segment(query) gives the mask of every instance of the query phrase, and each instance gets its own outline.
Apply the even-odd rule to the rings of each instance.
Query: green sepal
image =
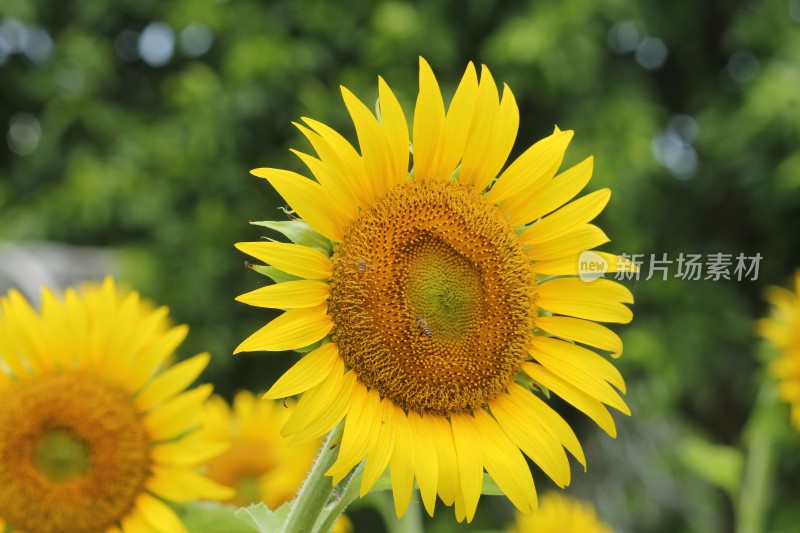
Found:
[[[279,283],[287,281],[301,280],[302,278],[286,273],[272,266],[258,265],[245,261],[245,266],[250,269],[258,273],[266,276],[273,280],[275,283]]]
[[[550,394],[549,389],[520,370],[515,377],[515,381],[533,393],[540,392],[549,400],[550,398]]]
[[[310,247],[318,250],[327,256],[330,256],[332,252],[332,242],[312,228],[305,221],[298,219],[285,221],[255,221],[250,223],[274,230],[284,235],[292,242],[296,244]]]
[[[270,510],[265,504],[261,503],[254,504],[236,511],[235,517],[242,522],[250,526],[260,533],[276,533],[282,530],[285,524],[292,506],[292,502],[288,502],[274,511]]]
[[[318,348],[324,344],[331,342],[329,335],[318,341],[307,346],[300,348],[295,349],[296,352],[303,354],[310,352]]]
[[[250,533],[254,530],[244,524],[237,517],[239,508],[215,502],[200,502],[196,501],[183,504],[172,505],[174,510],[188,531],[195,533]]]

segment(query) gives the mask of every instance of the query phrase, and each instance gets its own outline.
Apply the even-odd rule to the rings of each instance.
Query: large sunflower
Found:
[[[164,500],[185,501],[201,498],[228,498],[231,491],[196,473],[195,466],[222,451],[219,445],[204,443],[190,433],[200,422],[200,408],[212,389],[208,384],[183,393],[208,363],[208,354],[197,355],[166,370],[163,365],[187,334],[186,326],[169,327],[166,307],[154,310],[141,302],[137,292],[121,293],[109,279],[100,287],[89,288],[83,295],[67,289],[63,302],[44,289],[40,314],[15,290],[0,300],[0,520],[16,531],[41,533],[154,532],[174,533],[186,530]]]
[[[293,229],[277,224],[296,244],[272,242],[238,243],[238,249],[270,265],[265,271],[282,282],[239,296],[244,304],[289,310],[243,341],[236,351],[300,349],[321,341],[266,393],[270,399],[305,393],[282,430],[296,442],[317,438],[346,419],[337,461],[327,473],[337,482],[366,457],[361,489],[364,495],[389,465],[397,515],[407,508],[415,478],[427,511],[432,514],[437,494],[446,505],[454,504],[457,518],[471,520],[480,497],[484,468],[519,510],[527,512],[536,506],[536,491],[523,452],[562,488],[571,481],[566,449],[585,465],[584,454],[572,429],[541,397],[540,390],[550,390],[588,415],[613,437],[616,427],[605,405],[630,413],[614,387],[624,392],[624,380],[609,360],[580,344],[618,354],[623,350],[618,336],[595,321],[627,323],[631,318],[629,290],[605,278],[586,283],[577,278],[579,254],[609,240],[591,221],[605,207],[611,193],[605,188],[567,204],[591,179],[592,157],[556,176],[572,132],[559,130],[528,149],[501,173],[517,134],[518,110],[508,86],[500,98],[492,76],[484,66],[480,79],[470,63],[446,113],[437,80],[423,59],[412,134],[413,168],[409,173],[409,131],[401,106],[385,82],[379,78],[378,119],[349,90],[342,88],[344,101],[356,127],[361,155],[335,130],[310,118],[297,125],[319,157],[296,152],[317,180],[284,170],[263,168],[252,173],[269,181],[302,219]],[[614,268],[614,256],[600,253]]]
[[[511,529],[511,533],[613,533],[611,528],[602,522],[593,506],[588,503],[554,492],[549,492],[542,496],[538,511],[526,515],[518,514],[515,524]]]
[[[779,351],[779,356],[770,364],[770,373],[779,380],[779,396],[791,406],[791,422],[800,430],[800,269],[795,274],[795,284],[794,291],[781,287],[772,286],[767,289],[766,297],[772,306],[770,317],[760,320],[758,325],[760,334],[776,346]]]

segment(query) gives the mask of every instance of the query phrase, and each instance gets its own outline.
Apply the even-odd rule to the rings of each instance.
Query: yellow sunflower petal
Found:
[[[457,88],[449,107],[443,126],[443,132],[437,155],[435,169],[432,174],[445,178],[449,177],[456,168],[463,157],[478,94],[478,80],[474,65],[470,62]]]
[[[156,441],[167,440],[176,436],[199,424],[202,403],[211,395],[213,388],[209,383],[195,388],[178,396],[167,403],[159,407],[159,409],[145,415],[143,422],[144,427],[148,430],[151,440]]]
[[[348,187],[348,180],[339,174],[338,166],[327,165],[321,160],[292,148],[293,153],[305,163],[316,179],[330,195],[330,199],[335,203],[337,210],[343,215],[345,222],[352,222],[358,217],[358,209],[357,196],[352,186]],[[319,143],[323,142],[318,134],[299,124],[293,124],[309,138],[313,138]]]
[[[608,384],[612,381],[620,390],[625,391],[625,385],[619,372],[607,361],[597,354],[589,350],[561,340],[546,338],[537,338],[530,350],[530,354],[543,366],[563,379],[571,383],[593,397],[629,415],[630,411],[619,395]]]
[[[210,354],[204,353],[181,362],[161,373],[143,388],[135,400],[137,407],[143,412],[147,411],[156,405],[172,397],[185,389],[199,376],[210,360]]]
[[[532,378],[546,387],[592,419],[605,431],[612,437],[616,438],[616,430],[614,422],[609,412],[602,403],[540,365],[527,362],[522,364],[522,370]]]
[[[594,376],[608,382],[624,393],[626,389],[624,380],[618,369],[606,359],[592,351],[569,342],[552,338],[539,336],[534,339],[532,349],[539,353],[547,353],[548,356],[555,357],[566,363],[579,368]]]
[[[441,499],[447,505],[453,505],[456,495],[459,490],[458,473],[458,468],[455,449],[452,432],[449,421],[443,417],[430,416],[430,424],[433,428],[437,451],[438,481],[438,491]]]
[[[444,128],[445,114],[441,93],[435,77],[428,63],[420,56],[419,93],[415,108],[413,129],[414,165],[414,173],[417,178],[433,178],[436,170],[434,167],[436,154]]]
[[[501,393],[490,403],[490,408],[497,422],[510,439],[527,455],[562,489],[570,483],[570,471],[569,462],[563,447],[552,435],[534,423],[530,408],[521,407],[513,403],[509,394]]]
[[[146,493],[142,493],[137,498],[135,504],[135,508],[139,511],[146,522],[156,531],[166,533],[179,533],[188,532],[184,525],[173,511],[162,501]]]
[[[559,131],[539,141],[530,147],[507,168],[498,178],[486,196],[487,201],[494,203],[504,203],[508,200],[517,197],[526,198],[525,206],[535,201],[533,197],[528,198],[532,193],[539,190],[554,176],[563,159],[566,149],[573,135],[572,131]],[[501,204],[501,209],[505,214],[506,210]],[[532,218],[527,221],[536,220]]]
[[[322,382],[331,372],[337,360],[340,359],[336,343],[327,343],[305,355],[283,375],[276,382],[264,395],[264,399],[276,399],[285,398],[308,390]]]
[[[556,313],[595,321],[626,323],[632,319],[632,312],[622,304],[633,302],[633,298],[629,290],[620,284],[609,280],[599,279],[589,282],[584,282],[576,278],[561,278],[551,280],[540,284],[537,289],[539,296],[536,304],[541,308]]]
[[[551,261],[563,258],[570,258],[577,264],[580,253],[601,245],[610,240],[604,232],[596,226],[591,224],[586,224],[575,228],[570,232],[552,240],[530,244],[527,249],[528,255],[537,262],[544,261]],[[533,269],[538,270],[535,265]]]
[[[463,414],[451,415],[451,423],[457,458],[460,486],[460,492],[464,502],[467,522],[471,522],[476,510],[482,487],[483,475],[483,464],[481,458],[480,450],[477,446],[477,442],[480,438],[475,429],[470,416]]]
[[[503,95],[496,115],[493,120],[492,133],[488,140],[485,156],[477,175],[473,179],[476,190],[483,191],[494,179],[504,165],[513,147],[519,124],[519,111],[514,96],[508,86],[504,84]]]
[[[537,274],[550,275],[577,275],[581,272],[582,252],[586,251],[590,251],[598,256],[605,261],[608,267],[606,271],[608,273],[623,271],[632,272],[638,271],[638,269],[631,261],[616,255],[600,251],[583,249],[570,255],[570,254],[553,259],[537,261],[534,268]],[[586,272],[585,266],[583,272]],[[584,243],[581,248],[586,244]]]
[[[402,517],[406,511],[412,495],[415,467],[417,458],[413,438],[407,417],[403,416],[398,416],[394,418],[397,425],[397,438],[390,463],[392,491],[397,517]]]
[[[139,390],[150,378],[183,341],[188,333],[188,326],[181,325],[171,329],[145,348],[131,363],[123,378],[125,387],[131,392]]]
[[[342,85],[341,90],[345,104],[354,123],[365,168],[367,173],[378,186],[377,191],[378,197],[383,196],[388,189],[389,185],[395,181],[391,149],[388,143],[383,129],[376,118],[364,104],[350,91]]]
[[[537,222],[519,236],[520,242],[524,244],[535,244],[555,239],[592,220],[603,210],[610,198],[610,189],[605,188],[586,195],[566,205],[547,217]]]
[[[121,528],[124,533],[152,533],[153,529],[148,525],[141,513],[129,513],[122,518],[121,523]]]
[[[229,444],[225,442],[208,442],[193,436],[197,433],[193,433],[192,436],[175,441],[159,444],[154,446],[151,454],[153,461],[161,465],[170,466],[194,466],[202,464],[219,455],[229,447]]]
[[[355,465],[362,461],[368,452],[368,444],[370,440],[370,436],[376,429],[376,421],[379,413],[380,399],[378,392],[374,389],[368,391],[362,386],[355,386],[351,393],[351,403],[347,412],[344,430],[336,461],[325,474],[332,477],[334,483],[338,483]]]
[[[299,280],[273,284],[238,296],[236,300],[249,305],[260,307],[282,309],[315,307],[326,301],[329,295],[330,286],[324,282],[313,280]]]
[[[234,353],[253,351],[280,351],[296,349],[311,345],[324,337],[329,333],[333,326],[331,318],[327,313],[327,303],[318,306],[309,308],[291,309],[276,318],[247,338],[235,349]]]
[[[385,133],[391,155],[390,170],[388,177],[388,186],[390,187],[405,181],[408,175],[409,155],[409,135],[408,126],[401,105],[383,78],[379,77],[379,102],[381,118],[381,123]]]
[[[270,183],[299,216],[320,233],[334,242],[340,242],[343,236],[343,227],[347,222],[347,213],[337,209],[335,205],[330,202],[330,193],[322,185],[296,173],[280,169],[266,168],[258,168],[250,171],[254,176],[267,179]]]
[[[188,468],[177,466],[152,466],[152,477],[148,479],[145,486],[151,493],[171,501],[182,502],[203,499],[223,501],[231,499],[236,493],[233,489],[214,482]]]
[[[526,220],[533,221],[550,213],[565,204],[573,198],[584,188],[591,178],[593,169],[593,157],[590,156],[580,163],[570,168],[554,178],[538,191],[530,203],[525,206],[522,214]]]
[[[518,447],[510,440],[492,417],[484,409],[476,409],[473,421],[474,430],[479,436],[478,443],[481,449],[482,459],[488,473],[508,497],[511,502],[523,513],[527,513],[536,508],[537,504],[536,490],[530,470]]]
[[[262,261],[286,273],[300,277],[315,280],[330,278],[332,272],[332,264],[329,258],[317,250],[309,247],[294,244],[274,242],[242,242],[235,245],[237,249]]]
[[[344,361],[338,357],[329,376],[320,384],[304,393],[281,430],[282,435],[291,437],[293,445],[319,437],[332,429],[346,415],[351,392],[355,379],[352,370],[344,375]]]
[[[433,438],[430,418],[436,415],[432,415],[421,418],[416,412],[410,411],[408,415],[409,426],[416,450],[415,473],[423,503],[429,515],[433,516],[433,512],[436,500],[438,480],[438,464],[436,447],[437,443]]]
[[[619,336],[608,328],[594,322],[569,317],[547,316],[537,317],[536,323],[537,327],[557,337],[570,340],[612,352],[612,357],[619,357],[623,350],[623,345]]]
[[[388,398],[384,398],[380,403],[379,411],[380,423],[372,450],[367,453],[360,490],[360,497],[364,496],[369,492],[386,468],[392,456],[397,436],[396,431],[397,426],[396,417],[405,415]]]

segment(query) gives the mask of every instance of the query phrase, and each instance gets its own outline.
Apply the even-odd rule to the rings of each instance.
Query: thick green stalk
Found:
[[[745,431],[746,450],[747,454],[743,478],[739,493],[739,499],[737,507],[736,533],[761,533],[766,530],[769,507],[771,501],[776,467],[776,445],[784,427],[787,423],[785,412],[779,408],[773,384],[765,383],[762,387]]]
[[[283,533],[310,533],[329,500],[333,490],[333,485],[331,479],[323,475],[335,461],[338,454],[338,450],[333,449],[333,445],[340,440],[344,425],[340,423],[329,435],[322,447],[316,460],[297,496],[292,504],[292,508],[282,529]]]

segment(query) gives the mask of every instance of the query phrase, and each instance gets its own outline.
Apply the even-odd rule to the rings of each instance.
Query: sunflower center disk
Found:
[[[345,361],[367,387],[374,388],[404,409],[443,415],[466,412],[486,404],[512,380],[527,353],[536,314],[534,302],[535,280],[529,261],[514,232],[494,207],[465,187],[456,183],[421,180],[398,186],[360,216],[348,230],[333,257],[334,266],[329,307],[334,323],[333,336]]]
[[[0,516],[17,530],[48,533],[69,531],[78,533],[104,531],[129,512],[147,477],[150,465],[150,442],[140,417],[129,394],[120,388],[99,380],[96,376],[73,371],[42,376],[0,393],[0,440]]]

